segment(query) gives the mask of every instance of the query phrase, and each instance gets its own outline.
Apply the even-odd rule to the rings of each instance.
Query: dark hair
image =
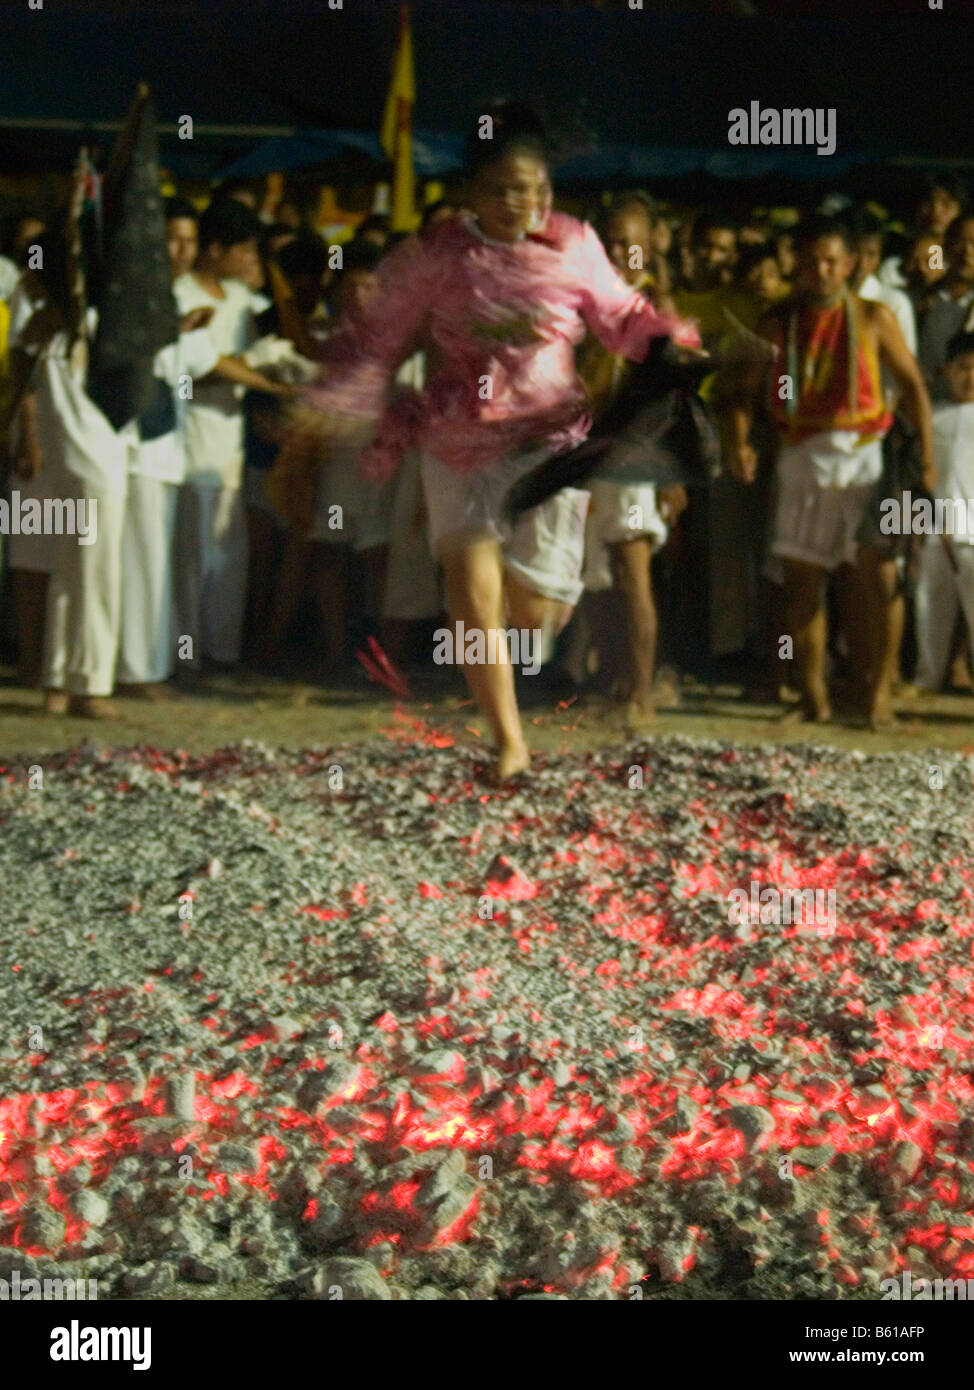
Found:
[[[855,209],[849,221],[849,227],[852,238],[857,242],[867,237],[876,236],[880,237],[882,243],[885,243],[885,225],[882,219],[867,208]]]
[[[256,191],[252,180],[246,178],[238,177],[225,180],[218,185],[215,195],[218,199],[233,198],[238,192],[246,192],[256,197]]]
[[[795,244],[796,250],[801,250],[821,239],[836,237],[840,239],[848,252],[854,253],[855,249],[853,238],[848,223],[840,219],[824,215],[814,215],[799,225],[796,235]]]
[[[199,215],[196,209],[188,199],[178,196],[173,196],[164,199],[164,214],[166,222],[177,219],[190,219],[197,223],[199,222]]]
[[[966,209],[968,200],[967,187],[961,177],[949,171],[939,172],[934,171],[925,173],[922,177],[918,186],[916,199],[917,205],[937,189],[945,191],[958,203],[962,212]]]
[[[374,212],[366,216],[356,228],[355,235],[359,238],[364,232],[373,231],[379,231],[385,234],[389,233],[391,225],[391,216],[387,213]]]
[[[299,235],[296,229],[289,224],[281,222],[263,223],[261,229],[259,238],[261,253],[265,255],[270,243],[275,238],[285,236],[292,238]]]
[[[964,223],[974,220],[974,213],[969,213],[961,212],[948,226],[943,237],[943,241],[945,248],[949,248],[957,239],[961,233],[961,230]]]
[[[759,244],[745,245],[741,250],[735,270],[739,278],[743,279],[765,260],[773,260],[777,267],[777,258],[774,246],[768,242]]]
[[[485,168],[501,160],[515,155],[526,154],[547,166],[551,160],[541,119],[531,107],[523,103],[511,102],[499,102],[478,117],[467,141],[465,163],[468,176],[473,179]],[[485,138],[481,133],[481,124],[486,116],[491,120],[491,137]]]
[[[968,331],[959,331],[951,337],[946,346],[945,362],[949,364],[959,357],[974,353],[974,332]]]
[[[226,247],[231,247],[257,238],[261,229],[261,223],[255,212],[244,204],[233,198],[220,196],[209,204],[199,219],[199,241],[201,250],[205,250],[214,243],[219,243]]]
[[[735,237],[739,235],[739,225],[735,219],[728,215],[720,212],[703,212],[695,220],[693,225],[692,240],[693,245],[698,244],[706,233],[713,230],[730,231],[734,233]]]
[[[319,278],[323,275],[328,265],[328,252],[326,246],[318,236],[310,234],[295,237],[276,253],[276,261],[286,276],[301,275],[313,276]]]
[[[41,222],[46,228],[47,220],[39,214],[27,211],[11,214],[3,221],[2,235],[0,235],[0,253],[12,258],[17,250],[16,244],[19,239],[21,228],[24,222],[34,220]],[[21,249],[21,259],[23,259],[23,249]]]
[[[70,324],[73,315],[72,282],[68,244],[68,236],[66,228],[43,233],[34,244],[41,248],[40,262],[41,268],[31,272],[43,287],[47,298],[57,311],[64,325]]]
[[[351,271],[374,271],[383,257],[385,249],[367,241],[360,241],[356,238],[342,246],[342,259],[341,274]]]
[[[658,211],[656,202],[648,193],[640,189],[629,189],[615,196],[605,210],[602,216],[603,221],[616,214],[630,207],[639,206],[646,213],[651,227],[657,216]]]
[[[424,208],[422,215],[422,228],[426,228],[430,224],[437,213],[443,209],[448,208],[455,212],[457,205],[450,199],[444,197],[429,204]]]

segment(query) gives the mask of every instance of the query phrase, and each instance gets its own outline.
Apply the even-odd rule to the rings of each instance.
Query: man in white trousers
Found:
[[[953,634],[959,610],[964,614],[969,643],[974,637],[974,420],[974,333],[961,331],[950,340],[946,348],[947,361],[941,372],[954,399],[935,408],[932,416],[938,477],[934,498],[949,503],[950,531],[925,536],[921,548],[915,600],[918,658],[915,682],[920,692],[935,693],[942,689],[949,661]]]
[[[178,503],[176,580],[177,658],[183,667],[199,671],[204,658],[220,667],[234,667],[240,658],[248,560],[246,512],[243,491],[244,431],[242,388],[216,375],[196,384],[186,415],[187,474]],[[229,199],[210,204],[199,223],[200,254],[194,270],[179,277],[174,287],[181,314],[203,307],[213,310],[207,330],[220,356],[237,357],[257,340],[252,292],[242,282],[254,257],[259,223],[254,212],[236,200]]]
[[[120,617],[121,577],[121,547],[129,451],[137,445],[134,423],[117,433],[85,391],[86,368],[84,339],[71,345],[66,331],[57,332],[39,357],[31,383],[36,405],[36,426],[45,469],[49,471],[52,495],[73,505],[76,533],[57,536],[48,593],[43,674],[47,712],[106,718],[114,712],[108,702],[113,689]],[[90,331],[94,331],[94,310],[89,311]]]
[[[221,357],[205,326],[213,316],[213,309],[201,306],[182,317],[180,338],[157,353],[154,368],[159,387],[157,406],[139,419],[139,445],[130,452],[125,526],[122,542],[123,587],[120,644],[117,676],[119,693],[154,700],[173,698],[170,680],[175,662],[174,553],[179,495],[186,478],[186,418],[192,383],[213,373],[223,380],[280,395],[281,389],[241,362]],[[191,269],[197,255],[197,219],[194,207],[183,199],[171,198],[166,203],[167,245],[174,281]]]

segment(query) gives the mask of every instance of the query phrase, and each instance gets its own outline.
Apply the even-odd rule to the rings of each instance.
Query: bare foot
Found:
[[[887,732],[894,726],[894,718],[891,698],[888,691],[874,697],[869,713],[868,721],[870,729],[875,732]]]
[[[499,749],[494,771],[496,781],[502,783],[507,781],[524,771],[530,766],[530,753],[526,745],[522,742],[504,745]]]
[[[54,690],[45,692],[44,707],[44,713],[51,715],[63,715],[68,712],[69,698],[66,692]]]
[[[670,667],[665,667],[660,670],[657,676],[654,693],[654,700],[656,708],[663,709],[675,709],[680,707],[681,701],[677,673]]]
[[[974,689],[971,674],[966,655],[962,651],[955,658],[951,665],[948,684],[956,689],[969,690]]]
[[[832,713],[828,702],[814,704],[803,699],[798,705],[788,708],[781,714],[776,722],[782,727],[792,727],[805,724],[826,724],[832,721]]]
[[[656,723],[656,712],[652,700],[638,699],[632,699],[627,703],[625,711],[625,722],[629,731],[636,734],[653,730]]]
[[[118,710],[107,698],[90,696],[73,696],[69,700],[68,711],[71,715],[98,720],[113,719],[118,717]]]
[[[171,702],[180,698],[178,692],[166,682],[153,682],[137,684],[121,684],[116,687],[116,693],[122,697],[136,698],[156,703]]]

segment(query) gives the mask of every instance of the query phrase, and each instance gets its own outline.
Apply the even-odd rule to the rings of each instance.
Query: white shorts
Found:
[[[667,539],[668,527],[658,509],[656,487],[650,484],[624,485],[596,479],[590,485],[592,503],[586,530],[586,553],[583,577],[585,588],[590,591],[604,591],[612,588],[613,584],[609,546],[638,538],[650,538],[655,549],[659,549]]]
[[[392,508],[394,491],[391,483],[376,484],[361,478],[358,469],[359,449],[336,447],[330,450],[326,461],[319,466],[319,472],[314,523],[309,539],[335,545],[350,545],[358,551],[389,544]]]
[[[447,535],[460,531],[474,531],[490,536],[502,545],[503,565],[530,589],[543,596],[574,606],[582,593],[581,573],[584,555],[585,526],[590,494],[586,491],[565,487],[541,505],[523,514],[512,529],[502,519],[503,500],[512,483],[550,457],[552,450],[545,448],[501,460],[497,465],[465,475],[424,454],[420,463],[428,516],[430,549],[438,559],[441,542]]]
[[[780,450],[777,467],[777,505],[770,552],[773,557],[802,561],[830,571],[845,563],[856,563],[857,553],[856,535],[882,470],[882,440],[874,438],[864,443],[851,431],[820,433]]]

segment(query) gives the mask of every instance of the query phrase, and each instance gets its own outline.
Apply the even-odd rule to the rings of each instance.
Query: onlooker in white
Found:
[[[180,494],[177,525],[178,555],[176,597],[178,634],[177,657],[196,670],[204,657],[222,665],[235,666],[240,657],[247,574],[247,529],[243,487],[244,441],[243,388],[215,375],[196,383],[186,416],[187,476]],[[238,356],[257,339],[251,291],[239,281],[254,257],[259,223],[255,213],[241,203],[232,199],[211,204],[200,219],[200,256],[195,269],[175,281],[176,300],[182,315],[203,306],[214,310],[206,329],[219,356]]]

